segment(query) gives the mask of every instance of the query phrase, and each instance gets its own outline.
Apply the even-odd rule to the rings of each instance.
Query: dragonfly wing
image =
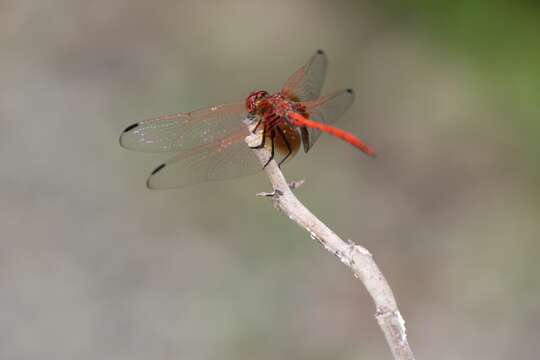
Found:
[[[262,166],[253,152],[244,141],[249,132],[247,128],[240,130],[228,137],[210,144],[202,145],[194,148],[187,152],[183,152],[157,167],[148,179],[147,186],[152,189],[160,189],[175,188],[192,185],[208,181],[230,179],[253,174],[262,170]]]
[[[281,92],[294,101],[309,101],[319,98],[326,75],[327,63],[327,57],[323,50],[318,50],[310,59],[307,63],[295,72],[286,82]]]
[[[169,152],[190,149],[205,144],[209,144],[229,136],[243,126],[242,121],[246,114],[245,102],[236,102],[197,110],[192,112],[169,115],[148,119],[131,125],[126,128],[120,137],[120,143],[122,147],[133,150],[147,152]]]
[[[335,123],[353,103],[355,97],[353,89],[345,89],[337,91],[313,101],[303,103],[309,116],[310,119],[323,123],[330,124]],[[304,143],[304,149],[306,152],[310,149],[320,136],[321,131],[316,129],[308,128],[309,138],[308,144]]]

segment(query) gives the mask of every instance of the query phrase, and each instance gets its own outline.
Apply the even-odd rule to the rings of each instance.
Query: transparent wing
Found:
[[[353,89],[345,89],[337,91],[313,101],[305,102],[303,104],[306,108],[307,113],[310,119],[323,123],[330,124],[335,123],[353,103],[355,97]],[[306,152],[310,149],[320,136],[321,131],[316,129],[308,128],[307,130],[309,134],[309,143],[304,142],[304,149]]]
[[[191,112],[163,116],[145,120],[128,126],[120,136],[120,145],[125,148],[138,151],[149,152],[165,152],[185,150],[198,146],[211,143],[227,137],[244,126],[242,122],[246,115],[245,102],[226,104],[201,109]]]
[[[294,101],[308,101],[317,99],[320,95],[326,74],[327,64],[327,57],[323,50],[318,50],[310,59],[307,63],[295,72],[287,81],[283,87],[281,92]]]
[[[238,129],[235,133],[228,137],[210,144],[204,144],[182,153],[157,167],[148,179],[147,186],[152,189],[161,189],[174,188],[197,184],[208,181],[230,179],[253,174],[262,170],[262,166],[253,152],[244,141],[249,132],[247,128]]]

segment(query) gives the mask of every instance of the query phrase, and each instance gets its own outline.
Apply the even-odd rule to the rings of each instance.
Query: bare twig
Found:
[[[414,356],[407,340],[405,322],[399,311],[395,298],[388,283],[375,262],[370,252],[362,246],[355,244],[351,241],[345,242],[308,210],[294,195],[289,184],[286,180],[275,161],[271,161],[266,167],[265,171],[271,181],[274,191],[262,195],[272,197],[277,208],[295,222],[309,232],[312,238],[318,240],[321,245],[335,256],[353,271],[355,277],[361,280],[371,296],[376,306],[375,317],[386,338],[395,360],[413,360]],[[262,164],[266,164],[270,155],[268,151],[264,149],[252,149]],[[260,143],[260,136],[252,135],[245,138],[248,145],[252,146]],[[249,121],[245,122],[249,126]]]

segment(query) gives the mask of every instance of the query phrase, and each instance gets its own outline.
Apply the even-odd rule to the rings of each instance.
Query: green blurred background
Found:
[[[345,267],[255,193],[270,189],[263,175],[169,191],[151,191],[144,188],[147,174],[168,155],[134,153],[120,149],[117,140],[122,128],[143,118],[241,99],[254,89],[276,90],[318,48],[326,49],[330,62],[325,91],[353,86],[358,99],[338,125],[361,136],[378,150],[380,157],[372,161],[344,143],[324,135],[307,157],[300,155],[284,169],[288,179],[306,179],[297,196],[341,236],[357,241],[372,251],[394,290],[407,324],[409,339],[419,359],[537,359],[540,352],[540,290],[538,253],[540,156],[540,4],[533,1],[241,1],[82,1],[64,0],[36,1],[0,0],[0,167],[0,359],[387,359],[391,357],[374,317],[374,307],[364,288]]]

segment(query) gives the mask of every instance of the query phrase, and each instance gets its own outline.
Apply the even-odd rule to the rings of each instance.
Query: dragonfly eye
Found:
[[[250,94],[246,100],[246,106],[247,110],[249,113],[254,115],[257,111],[258,104],[260,100],[268,96],[268,92],[262,90],[260,91],[256,91]]]

